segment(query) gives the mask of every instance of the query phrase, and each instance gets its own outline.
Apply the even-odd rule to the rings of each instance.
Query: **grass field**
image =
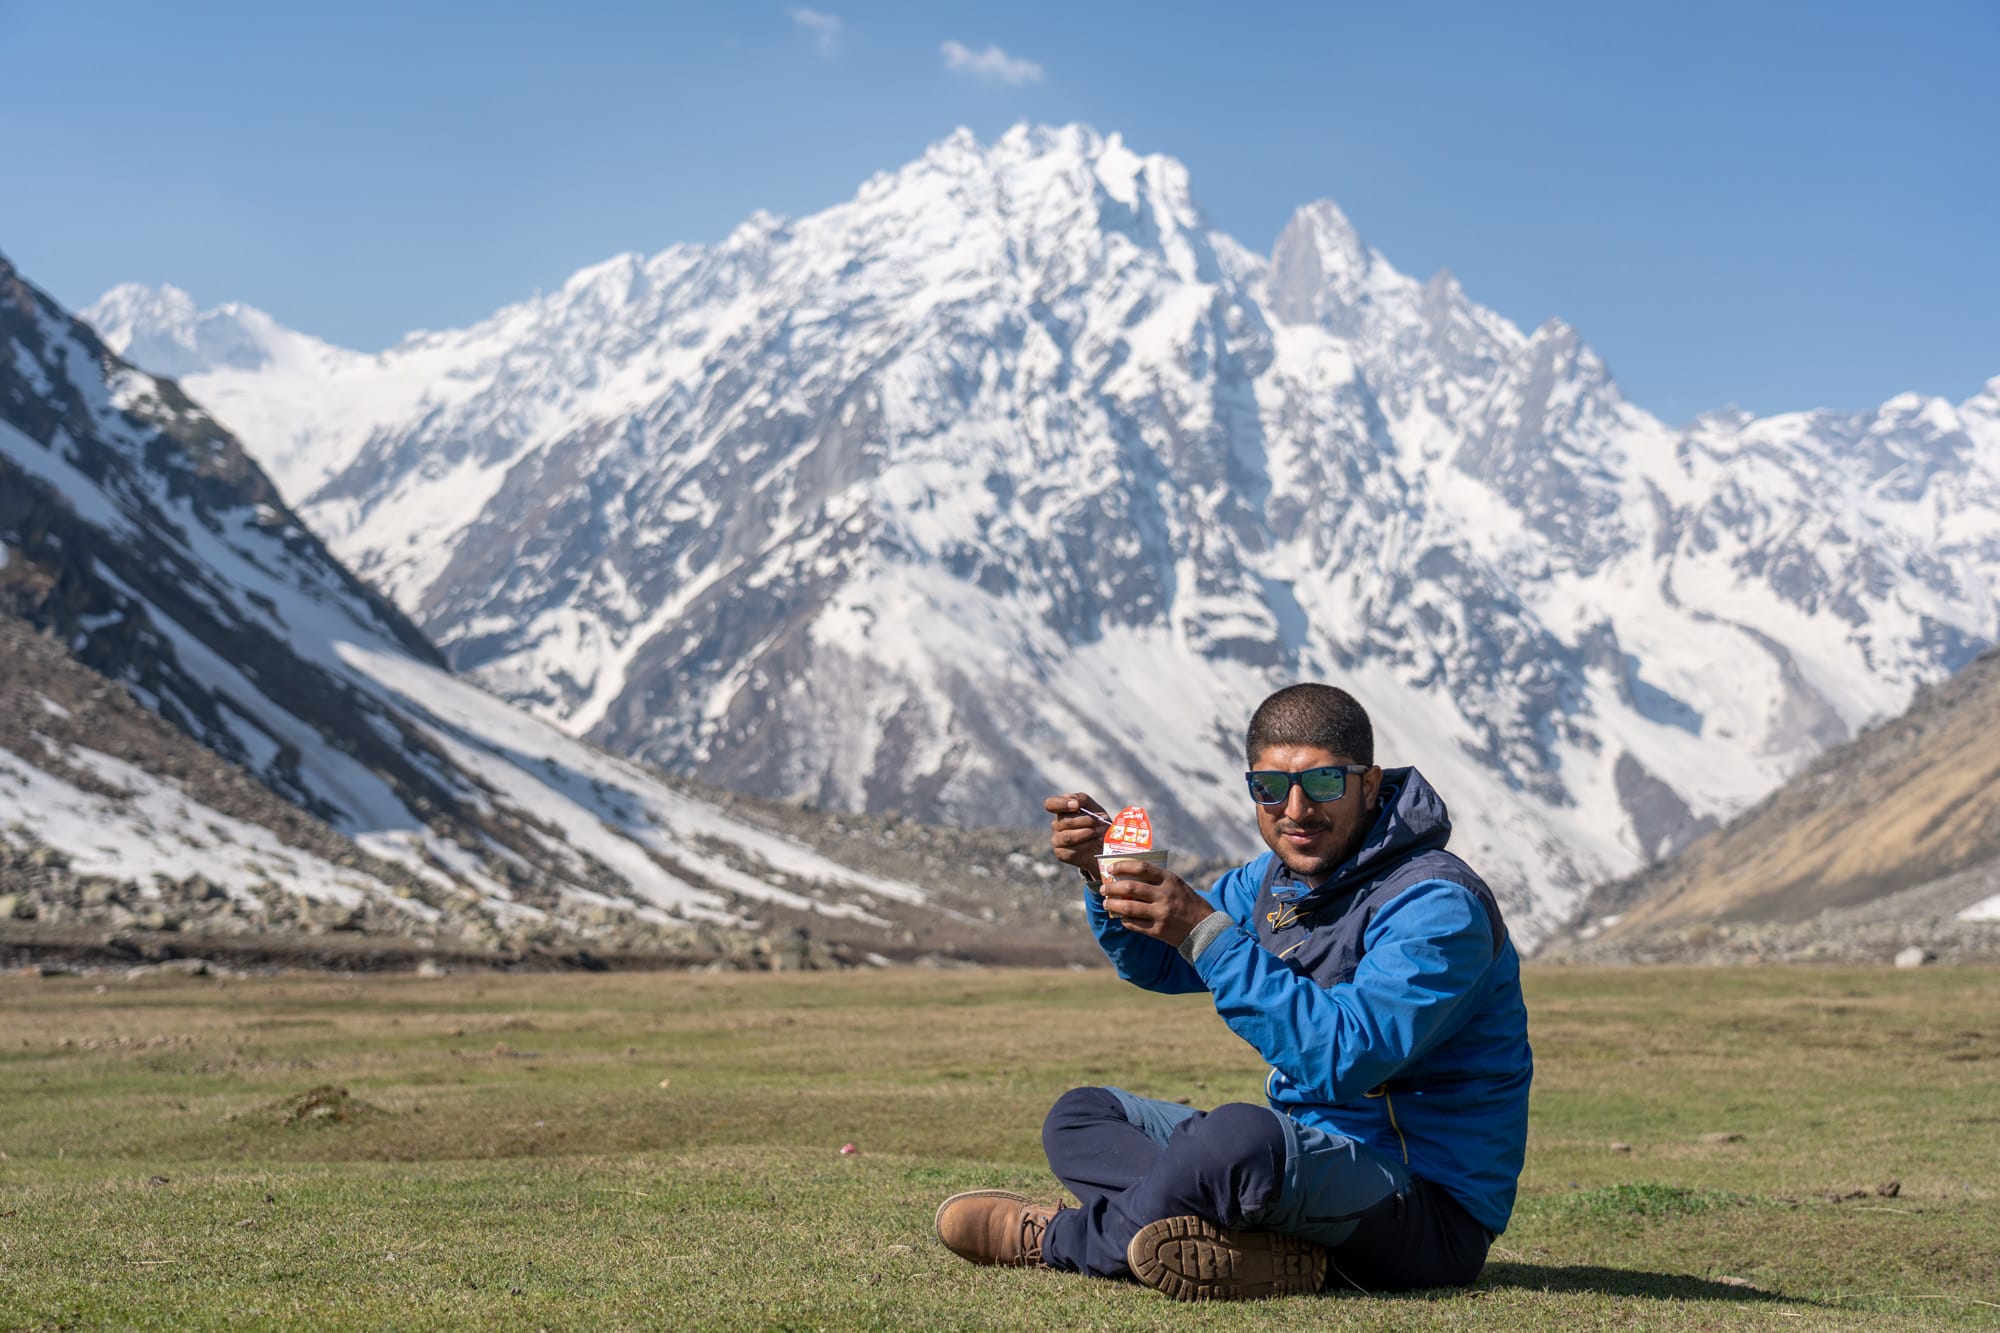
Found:
[[[2000,1323],[2000,970],[1774,970],[1530,970],[1528,988],[1538,1067],[1529,1158],[1518,1212],[1475,1289],[1427,1296],[1334,1295],[1232,1306],[1177,1306],[1142,1288],[1040,1271],[974,1269],[930,1236],[935,1202],[958,1189],[1001,1185],[1053,1197],[1037,1141],[1041,1113],[1067,1086],[1098,1081],[1201,1104],[1258,1099],[1262,1068],[1199,999],[1147,996],[1100,972],[917,972],[774,975],[601,975],[0,981],[0,1325],[9,1328],[1281,1328],[1994,1326]],[[321,1084],[347,1089],[345,1102],[304,1096]]]

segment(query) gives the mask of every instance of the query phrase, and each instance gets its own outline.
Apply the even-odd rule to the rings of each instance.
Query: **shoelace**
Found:
[[[1060,1202],[1055,1209],[1045,1212],[1041,1208],[1032,1206],[1022,1208],[1021,1216],[1021,1249],[1024,1261],[1029,1264],[1041,1263],[1043,1237],[1050,1222],[1070,1205]]]

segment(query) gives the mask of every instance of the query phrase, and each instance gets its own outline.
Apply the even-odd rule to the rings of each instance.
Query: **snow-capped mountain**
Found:
[[[1044,792],[1075,787],[1151,807],[1164,840],[1202,851],[1253,845],[1239,776],[1242,725],[1267,690],[1302,676],[1346,682],[1376,715],[1383,760],[1418,763],[1453,803],[1458,845],[1498,885],[1524,940],[1565,918],[1585,885],[1629,871],[1741,808],[1818,752],[1961,664],[2000,632],[2000,379],[1964,405],[1902,397],[1871,413],[1717,417],[1674,431],[1623,399],[1600,359],[1559,322],[1526,333],[1472,302],[1447,273],[1422,283],[1397,271],[1327,202],[1300,209],[1266,261],[1206,224],[1181,164],[1074,127],[1013,130],[990,146],[961,131],[838,206],[797,221],[757,215],[720,244],[617,257],[469,329],[416,335],[372,357],[322,345],[235,306],[205,316],[167,294],[120,287],[87,314],[118,346],[155,348],[241,437],[334,550],[425,627],[456,665],[577,736],[739,789],[974,823],[1034,819]]]
[[[886,948],[939,920],[970,920],[929,888],[841,863],[730,804],[707,799],[578,741],[451,675],[419,629],[344,569],[300,522],[233,438],[174,384],[131,367],[0,258],[0,774],[0,889],[43,888],[39,902],[10,891],[6,916],[147,909],[164,919],[184,910],[231,932],[305,923],[466,940],[641,941],[651,947],[801,923]],[[212,319],[191,326],[236,355],[249,345]]]

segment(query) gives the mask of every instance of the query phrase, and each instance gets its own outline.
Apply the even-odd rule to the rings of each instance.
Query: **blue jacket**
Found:
[[[1207,945],[1192,965],[1166,944],[1115,925],[1094,893],[1085,894],[1097,940],[1124,979],[1167,994],[1208,990],[1222,1019],[1271,1065],[1265,1092],[1273,1109],[1312,1126],[1353,1137],[1448,1191],[1481,1225],[1498,1235],[1509,1222],[1524,1157],[1532,1064],[1516,954],[1491,891],[1466,864],[1444,849],[1451,828],[1443,801],[1414,768],[1385,770],[1380,813],[1359,851],[1316,888],[1296,879],[1271,852],[1227,874],[1202,895],[1235,922]]]

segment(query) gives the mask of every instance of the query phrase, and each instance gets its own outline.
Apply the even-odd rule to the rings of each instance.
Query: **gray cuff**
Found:
[[[1212,942],[1233,924],[1233,918],[1224,911],[1216,910],[1202,920],[1178,946],[1178,951],[1185,960],[1193,964]]]

